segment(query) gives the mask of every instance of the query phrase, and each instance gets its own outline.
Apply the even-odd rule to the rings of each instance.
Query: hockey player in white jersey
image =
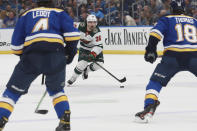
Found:
[[[72,85],[81,74],[83,79],[87,79],[88,77],[88,73],[91,72],[96,71],[101,68],[93,62],[98,62],[101,66],[104,62],[103,55],[103,45],[101,39],[101,32],[98,26],[97,25],[97,19],[95,15],[89,15],[86,20],[86,22],[81,22],[78,28],[78,29],[80,32],[81,37],[80,41],[80,45],[79,52],[78,62],[74,70],[72,77],[67,81],[69,85]]]

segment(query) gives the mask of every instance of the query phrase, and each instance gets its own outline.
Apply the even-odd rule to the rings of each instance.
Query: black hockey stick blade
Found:
[[[121,83],[122,83],[126,81],[126,77],[123,78],[119,80]]]
[[[35,113],[42,114],[47,114],[48,112],[48,110],[36,110]]]

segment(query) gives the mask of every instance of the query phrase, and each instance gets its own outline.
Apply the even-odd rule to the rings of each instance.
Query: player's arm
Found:
[[[149,39],[148,44],[145,50],[145,56],[144,57],[147,62],[153,63],[156,59],[158,57],[157,52],[157,45],[159,41],[159,39],[153,36],[150,36]]]
[[[18,55],[20,56],[23,52],[24,43],[25,39],[25,34],[26,36],[25,32],[24,21],[23,17],[20,17],[17,22],[15,27],[14,30],[12,37],[11,43],[11,47],[13,54]]]
[[[77,52],[77,45],[80,38],[80,32],[74,27],[73,20],[64,12],[62,12],[61,15],[61,27],[63,32],[63,36],[66,44],[65,49],[65,55],[67,58],[67,64],[70,64],[72,61]]]
[[[146,47],[145,51],[145,55],[144,57],[147,62],[153,63],[157,58],[158,57],[157,52],[157,45],[159,41],[163,38],[163,34],[164,34],[167,28],[167,21],[166,17],[162,17],[164,18],[161,18],[158,22],[153,28],[150,32],[150,36],[149,38],[148,45]]]

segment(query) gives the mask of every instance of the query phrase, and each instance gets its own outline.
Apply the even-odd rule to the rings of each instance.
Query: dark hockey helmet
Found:
[[[37,5],[40,7],[40,6],[47,7],[52,7],[53,5],[53,0],[36,0]]]
[[[172,0],[170,4],[171,6],[171,10],[173,14],[183,14],[185,11],[185,1],[183,0]]]

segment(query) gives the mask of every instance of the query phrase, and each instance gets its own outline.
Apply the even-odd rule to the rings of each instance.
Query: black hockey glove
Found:
[[[157,49],[150,49],[152,48],[147,46],[146,48],[145,57],[144,55],[145,61],[152,63],[154,63],[158,56],[156,50]]]
[[[70,64],[72,62],[73,58],[69,55],[65,55],[67,62],[66,60],[66,64]]]
[[[69,64],[73,61],[75,54],[76,56],[77,50],[77,45],[78,41],[73,41],[71,42],[67,42],[67,44],[65,48],[65,51],[66,63]]]
[[[150,36],[149,38],[148,45],[147,45],[144,58],[145,58],[145,61],[152,63],[156,61],[154,60],[156,60],[158,56],[156,51],[157,49],[157,45],[160,40],[157,38],[153,36]]]

